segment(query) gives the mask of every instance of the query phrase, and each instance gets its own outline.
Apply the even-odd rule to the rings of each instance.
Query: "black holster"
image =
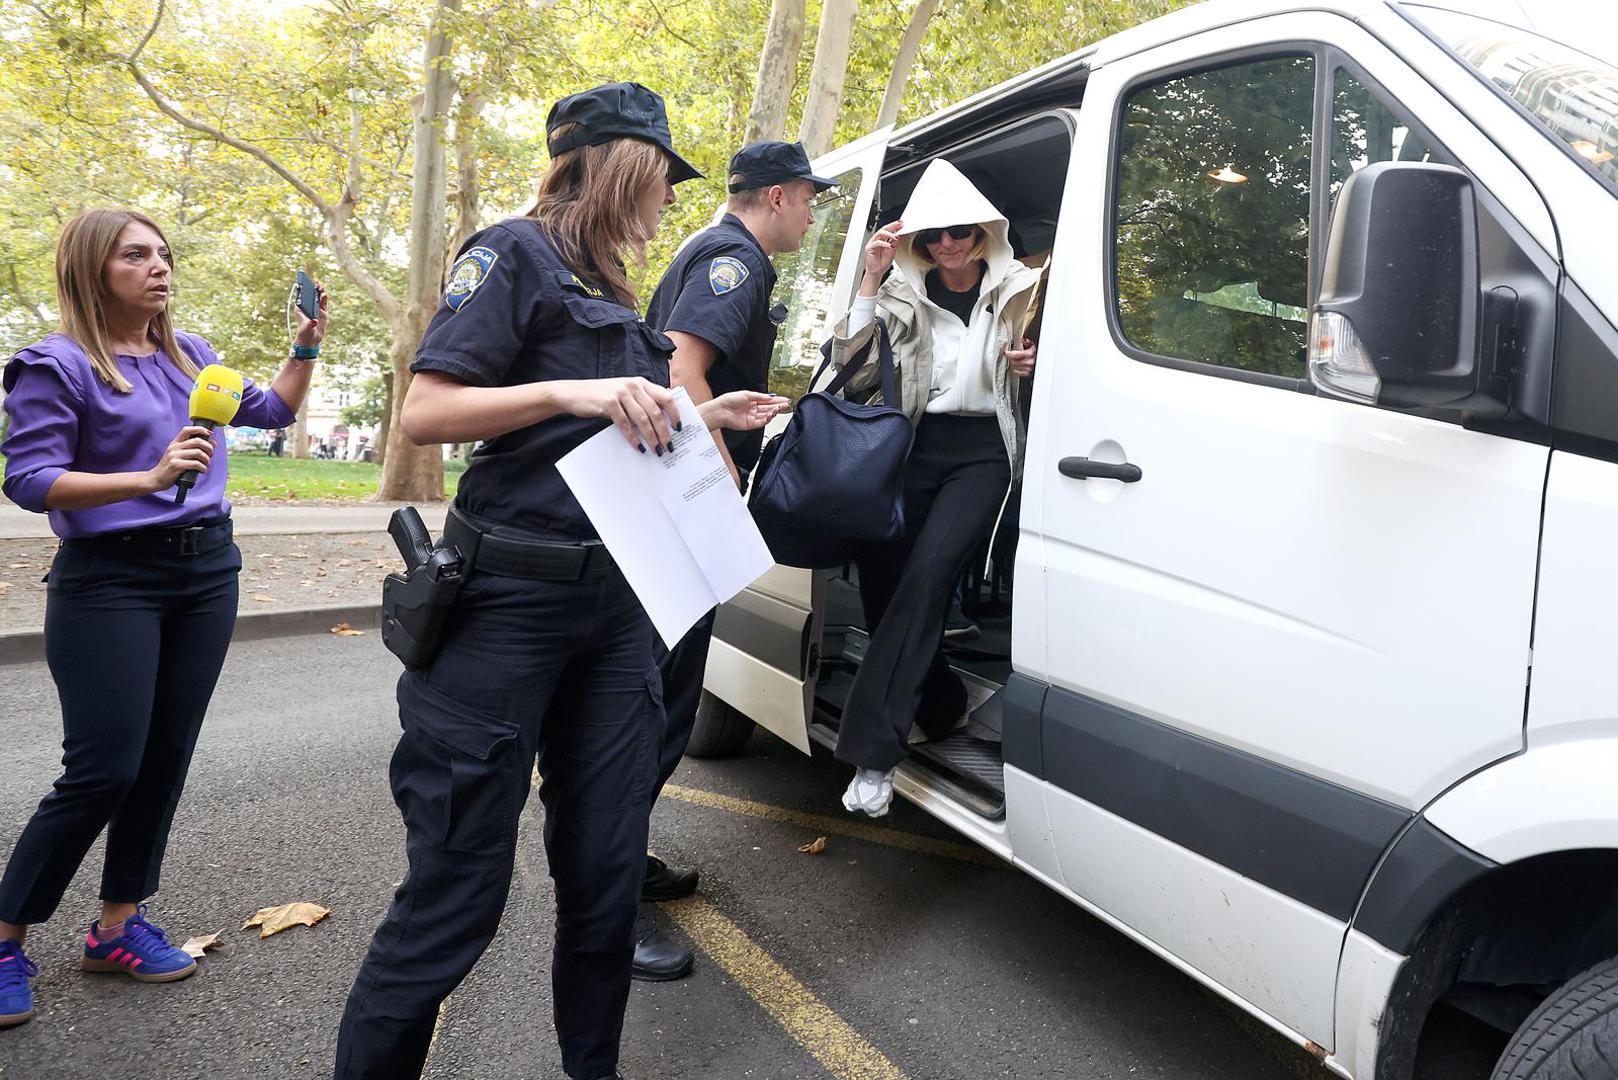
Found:
[[[466,577],[466,562],[457,548],[434,545],[417,511],[412,506],[395,510],[388,528],[406,562],[405,571],[387,575],[383,584],[382,613],[382,634],[384,645],[400,659],[408,669],[417,670],[428,666],[437,653],[442,627]]]

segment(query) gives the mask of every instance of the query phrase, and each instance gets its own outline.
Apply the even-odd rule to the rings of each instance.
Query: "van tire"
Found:
[[[1492,1074],[1492,1080],[1618,1080],[1618,958],[1611,958],[1575,977],[1552,994],[1519,1028]]]
[[[704,690],[700,699],[686,751],[687,756],[700,759],[733,757],[740,753],[750,738],[756,725],[749,717]]]

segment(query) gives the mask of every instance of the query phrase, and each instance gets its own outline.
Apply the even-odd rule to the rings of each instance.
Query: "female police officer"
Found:
[[[475,235],[453,265],[445,297],[420,346],[400,420],[415,442],[481,441],[460,487],[444,535],[472,564],[429,667],[402,675],[398,692],[403,730],[389,776],[407,828],[409,868],[352,989],[339,1032],[336,1075],[343,1080],[398,1080],[421,1072],[440,1004],[472,967],[497,930],[512,873],[519,814],[538,758],[549,868],[555,884],[557,926],[552,968],[555,1018],[566,1074],[579,1080],[614,1077],[627,993],[663,715],[651,624],[554,466],[559,458],[612,422],[640,450],[662,454],[675,413],[667,386],[671,341],[637,317],[623,257],[639,257],[677,183],[701,175],[673,151],[661,97],[642,86],[619,82],[558,101],[546,122],[552,166],[540,182],[535,209]],[[761,427],[784,401],[738,391],[701,406],[709,427]]]

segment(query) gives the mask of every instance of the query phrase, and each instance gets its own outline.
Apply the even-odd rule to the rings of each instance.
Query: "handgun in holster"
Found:
[[[406,506],[393,512],[388,529],[407,565],[403,573],[389,573],[383,582],[382,635],[385,646],[413,671],[426,667],[436,654],[443,625],[467,574],[466,560],[455,546],[435,545],[417,510]]]

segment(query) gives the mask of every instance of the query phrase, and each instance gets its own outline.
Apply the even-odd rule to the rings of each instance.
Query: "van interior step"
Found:
[[[998,687],[968,672],[955,668],[968,692],[971,709],[966,727],[940,739],[910,745],[910,760],[923,765],[945,782],[961,800],[975,812],[994,821],[1004,817],[1005,788],[999,730]],[[836,731],[853,679],[869,639],[862,629],[847,628],[842,635],[842,653],[825,661],[816,689],[817,721],[830,735]]]

